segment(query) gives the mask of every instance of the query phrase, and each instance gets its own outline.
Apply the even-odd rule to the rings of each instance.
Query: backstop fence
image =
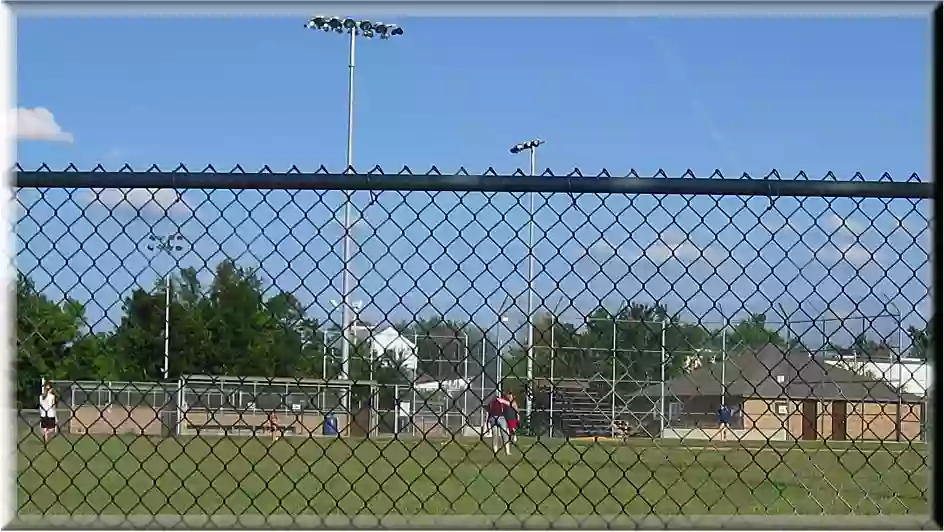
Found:
[[[931,278],[931,185],[918,180],[812,179],[693,177],[527,176],[356,173],[187,170],[54,171],[44,166],[32,172],[17,167],[17,404],[22,414],[18,428],[17,520],[24,524],[82,522],[121,526],[198,526],[355,525],[366,516],[390,526],[430,523],[422,519],[460,514],[456,526],[579,522],[604,526],[663,524],[677,516],[713,514],[921,516],[929,510],[928,424],[939,304]],[[514,441],[486,410],[491,401],[506,391],[513,406],[502,411],[516,428]],[[358,223],[340,224],[335,213],[348,204]],[[43,379],[51,379],[56,411],[50,413]]]

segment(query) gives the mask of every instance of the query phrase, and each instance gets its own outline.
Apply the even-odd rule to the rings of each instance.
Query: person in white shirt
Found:
[[[44,440],[48,441],[50,437],[54,432],[56,428],[56,403],[57,399],[50,383],[46,382],[44,392],[40,397],[40,425],[43,430]]]

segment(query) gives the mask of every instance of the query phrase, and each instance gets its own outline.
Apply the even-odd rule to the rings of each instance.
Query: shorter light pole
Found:
[[[462,331],[464,353],[463,370],[463,393],[464,423],[466,427],[471,426],[471,419],[469,408],[469,395],[472,388],[469,379],[469,359],[471,355],[469,348],[468,334],[464,331]]]
[[[722,382],[721,405],[724,406],[726,401],[726,371],[725,367],[726,363],[726,326],[722,331],[721,354],[721,378]]]
[[[484,403],[485,399],[485,388],[486,374],[485,370],[486,366],[486,355],[487,335],[483,334],[482,336],[480,378],[480,403]],[[481,409],[482,415],[480,416],[481,426],[484,428],[487,420],[487,413],[484,407]]]
[[[183,236],[177,233],[173,233],[163,237],[151,233],[148,237],[147,249],[150,251],[163,252],[168,254],[172,259],[174,252],[182,252],[184,248],[182,244],[185,240]],[[165,381],[169,376],[169,348],[171,293],[173,289],[172,280],[172,273],[169,271],[166,277],[165,296],[164,350],[164,357],[162,369],[162,376]]]
[[[504,346],[502,340],[502,329],[509,320],[509,318],[505,316],[499,316],[499,326],[496,335],[497,335],[496,372],[496,390],[499,395],[504,391],[503,373],[504,369],[502,364],[503,360],[503,350]]]
[[[900,311],[892,299],[885,294],[883,294],[887,300],[886,307],[891,307],[894,311],[896,318],[897,345],[895,351],[896,351],[897,381],[896,429],[896,441],[900,441],[902,436],[902,417],[903,401],[902,397],[903,389],[903,380],[902,375],[904,368],[901,355],[902,351],[902,338],[901,315]]]
[[[533,426],[531,418],[533,398],[533,373],[534,359],[533,348],[534,340],[533,336],[534,330],[533,316],[534,304],[534,222],[534,193],[529,194],[530,201],[529,216],[530,214],[529,229],[528,260],[528,303],[527,313],[528,325],[527,372],[526,383],[527,395],[526,414],[529,426]],[[536,154],[537,148],[546,142],[540,139],[535,139],[517,144],[510,149],[510,154],[517,154],[528,150],[530,157],[530,165],[529,176],[535,176]]]
[[[660,395],[660,433],[659,437],[663,438],[665,434],[665,386],[666,348],[666,322],[664,318],[662,321],[661,340],[660,345],[661,356]]]

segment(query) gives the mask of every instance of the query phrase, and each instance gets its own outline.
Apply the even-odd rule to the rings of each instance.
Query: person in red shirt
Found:
[[[508,392],[506,396],[508,403],[505,410],[505,417],[508,425],[510,438],[512,442],[517,442],[517,437],[516,432],[519,426],[518,405],[513,393]]]
[[[507,398],[508,393],[505,396],[497,395],[488,403],[488,424],[491,433],[493,450],[497,455],[503,446],[506,455],[511,455],[510,442],[510,433],[507,420],[507,411],[510,407],[510,403]]]

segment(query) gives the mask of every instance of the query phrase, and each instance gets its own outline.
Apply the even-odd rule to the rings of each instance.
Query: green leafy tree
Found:
[[[936,318],[936,314],[922,329],[912,326],[908,327],[907,333],[911,341],[911,345],[910,356],[923,361],[927,361],[933,345],[938,345],[939,339],[935,338],[933,323]]]
[[[728,352],[734,354],[748,350],[757,350],[769,344],[777,345],[783,348],[789,347],[787,342],[779,333],[768,326],[766,314],[762,313],[754,313],[736,324],[729,332],[727,336]]]
[[[635,388],[661,376],[664,361],[666,377],[670,378],[682,372],[689,357],[712,344],[712,333],[697,323],[689,323],[669,314],[663,305],[628,302],[614,314],[601,306],[585,317],[582,330],[576,325],[556,319],[550,314],[540,314],[535,322],[534,376],[538,378],[550,375],[550,357],[553,356],[555,379],[612,379],[615,359],[617,378],[623,387]],[[527,353],[526,347],[512,349],[507,374],[512,380],[521,381],[526,379]],[[663,322],[665,333],[663,342]]]
[[[67,299],[60,304],[54,302],[36,289],[34,283],[23,274],[18,274],[16,298],[17,355],[16,360],[17,401],[21,406],[32,407],[38,399],[42,379],[63,379],[66,368],[62,362],[69,357],[70,349],[81,336],[85,319],[83,306],[76,301]]]

